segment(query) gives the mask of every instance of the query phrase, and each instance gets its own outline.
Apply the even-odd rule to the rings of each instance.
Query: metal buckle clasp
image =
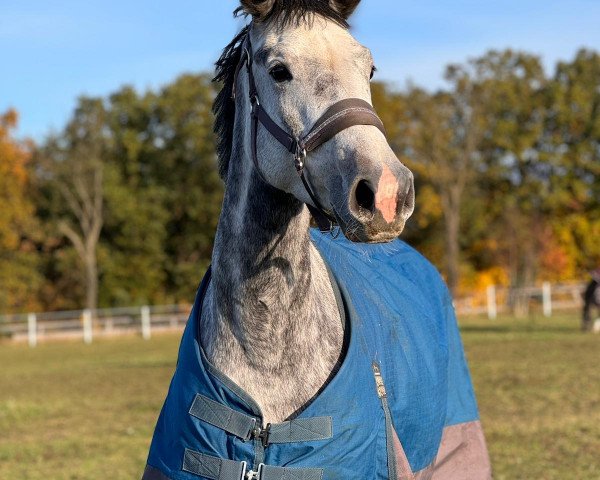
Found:
[[[257,418],[253,418],[253,424],[249,431],[248,432],[246,438],[243,439],[244,442],[249,441],[254,435],[255,430],[256,432],[258,420]]]
[[[255,438],[260,439],[263,448],[266,448],[269,444],[269,438],[271,425],[269,422],[266,427],[262,428],[256,425],[252,431],[252,437]]]
[[[239,480],[246,480],[247,472],[247,463],[246,461],[242,461],[241,464],[242,469],[241,470],[241,474],[239,478]]]
[[[307,152],[305,148],[301,147],[300,143],[296,140],[296,152],[294,153],[294,157],[295,167],[298,173],[300,174],[303,170],[305,164],[304,161],[307,155]]]
[[[252,470],[246,471],[246,462],[241,462],[244,464],[243,475],[242,480],[260,480],[262,477],[263,468],[264,464],[260,463],[257,471]]]

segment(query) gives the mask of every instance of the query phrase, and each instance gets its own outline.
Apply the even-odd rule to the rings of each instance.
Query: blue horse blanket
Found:
[[[313,242],[327,263],[339,288],[348,320],[348,346],[342,365],[330,383],[299,415],[284,423],[265,426],[258,406],[249,396],[208,362],[198,340],[198,325],[202,299],[211,274],[206,275],[199,290],[181,343],[176,370],[155,430],[143,480],[244,480],[431,479],[463,479],[474,480],[491,478],[489,462],[476,403],[450,296],[439,274],[427,260],[402,241],[376,245],[359,244],[313,232]]]

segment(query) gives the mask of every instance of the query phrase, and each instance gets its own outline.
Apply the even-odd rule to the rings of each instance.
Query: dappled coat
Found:
[[[198,340],[198,318],[204,293],[210,279],[210,272],[204,277],[182,340],[177,367],[155,431],[143,480],[216,480],[259,479],[263,480],[412,479],[478,480],[491,478],[490,466],[475,399],[450,297],[437,271],[420,255],[401,241],[377,245],[356,244],[316,233],[312,238],[331,270],[338,288],[338,299],[346,319],[347,350],[341,367],[329,384],[299,415],[287,422],[263,426],[259,407],[249,396],[208,362]]]

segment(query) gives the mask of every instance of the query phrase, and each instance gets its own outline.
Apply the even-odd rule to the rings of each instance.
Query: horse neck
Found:
[[[331,356],[336,362],[341,346],[342,333],[339,314],[325,265],[310,240],[309,229],[310,218],[307,208],[294,197],[263,182],[255,170],[249,151],[249,131],[237,132],[227,176],[225,196],[216,236],[212,262],[212,281],[207,294],[208,305],[203,309],[202,342],[209,359],[216,364],[236,362],[252,365],[253,369],[273,371],[273,366],[301,365],[305,349],[324,341],[323,355]],[[242,124],[246,113],[243,106],[237,111],[236,126]],[[308,359],[314,359],[314,352]]]

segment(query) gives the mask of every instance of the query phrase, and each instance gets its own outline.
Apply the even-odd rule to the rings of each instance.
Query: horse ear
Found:
[[[251,15],[254,19],[259,20],[265,18],[271,11],[274,5],[276,0],[240,0],[242,8],[247,14]]]
[[[354,11],[360,2],[360,0],[330,0],[330,4],[332,8],[333,8],[339,13],[346,19],[348,19]]]

